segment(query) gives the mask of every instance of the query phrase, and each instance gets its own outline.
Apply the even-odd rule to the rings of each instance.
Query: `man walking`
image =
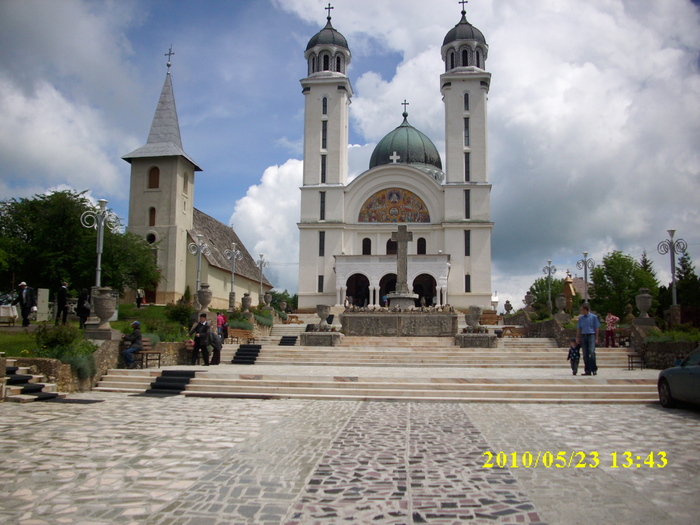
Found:
[[[58,290],[56,300],[57,306],[55,324],[57,326],[59,322],[59,318],[63,317],[62,318],[62,324],[65,325],[67,321],[68,307],[68,299],[67,282],[63,282],[61,288]]]
[[[26,282],[22,282],[18,285],[20,289],[18,297],[10,304],[15,305],[19,304],[23,321],[22,324],[23,328],[30,325],[29,317],[30,313],[36,310],[36,297],[33,288],[27,286]]]
[[[581,345],[583,352],[584,364],[585,370],[583,375],[589,376],[597,374],[597,368],[595,351],[595,347],[599,331],[600,323],[596,315],[590,313],[590,306],[585,302],[581,307],[581,314],[579,317],[577,325],[577,338],[576,342]]]
[[[207,346],[208,342],[207,336],[207,332],[209,332],[209,326],[207,322],[207,316],[205,312],[199,315],[199,322],[190,330],[189,335],[194,335],[194,344],[192,358],[192,365],[196,365],[199,353],[200,349],[201,350],[204,363],[204,366],[209,366],[209,354]]]

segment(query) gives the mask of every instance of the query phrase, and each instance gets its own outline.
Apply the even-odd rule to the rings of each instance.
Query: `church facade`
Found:
[[[200,282],[209,284],[212,295],[211,307],[219,310],[239,305],[244,293],[250,294],[254,305],[262,302],[259,291],[268,292],[272,287],[233,229],[194,207],[195,173],[203,170],[183,151],[169,62],[168,69],[146,145],[122,157],[131,164],[129,211],[127,231],[138,235],[151,244],[162,278],[156,289],[146,291],[146,303],[166,304],[180,300],[188,287],[192,296],[197,289],[198,258],[195,247],[203,245],[199,266]],[[235,263],[234,290],[231,290],[231,261],[226,252],[233,252],[234,245],[240,257]],[[235,292],[235,305],[231,304],[231,291]],[[125,298],[132,300],[133,292]]]
[[[383,305],[387,294],[395,290],[397,269],[396,244],[391,238],[398,225],[405,223],[414,240],[408,244],[408,287],[419,296],[417,304],[449,305],[465,308],[473,304],[489,308],[491,304],[491,240],[493,225],[490,215],[490,189],[487,158],[487,99],[491,75],[485,70],[488,48],[484,35],[468,22],[462,10],[462,19],[445,36],[441,50],[446,69],[439,79],[445,110],[445,165],[431,140],[410,124],[405,109],[402,123],[377,143],[367,170],[348,183],[348,131],[349,107],[353,93],[350,81],[346,74],[352,56],[346,40],[332,25],[330,15],[325,27],[310,40],[305,52],[308,69],[306,78],[301,80],[305,102],[303,185],[301,189],[299,308],[313,308],[318,304]]]

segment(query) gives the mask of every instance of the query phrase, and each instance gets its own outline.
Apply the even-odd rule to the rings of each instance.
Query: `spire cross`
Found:
[[[163,55],[168,57],[167,67],[169,72],[169,70],[171,66],[171,56],[175,54],[176,53],[172,52],[172,46],[171,44],[168,53],[167,53]]]
[[[330,2],[326,8],[323,8],[328,11],[327,19],[330,20],[331,18],[331,14],[330,14],[332,9],[334,9],[335,8],[330,5]]]
[[[408,112],[406,110],[406,108],[409,104],[410,105],[405,99],[404,102],[400,103],[404,106],[404,113]]]
[[[462,12],[463,14],[466,13],[465,6],[468,2],[468,0],[461,0],[457,3],[460,3],[462,6]]]

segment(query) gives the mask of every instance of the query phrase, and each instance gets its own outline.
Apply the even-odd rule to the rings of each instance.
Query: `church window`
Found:
[[[319,275],[318,277],[317,288],[317,292],[319,293],[323,293],[324,283],[324,277],[323,275]]]
[[[482,62],[481,51],[477,49],[476,52],[476,65],[478,68],[482,68]]]
[[[460,64],[464,67],[468,66],[468,51],[467,49],[463,49],[462,52],[462,64]]]
[[[155,226],[156,224],[156,210],[154,207],[150,207],[152,208],[149,208],[149,226]]]
[[[362,255],[371,255],[371,239],[369,238],[364,238],[362,242]]]
[[[320,205],[319,214],[319,220],[323,221],[325,218],[326,196],[326,192],[320,192],[320,198],[319,207]]]
[[[330,68],[330,59],[329,55],[324,55],[323,58],[323,69],[324,71],[328,71]]]
[[[155,243],[156,239],[156,235],[154,233],[150,233],[146,235],[146,240],[148,244],[152,244]]]
[[[321,183],[324,184],[326,183],[327,157],[326,155],[325,155],[321,155]]]
[[[325,254],[325,231],[320,231],[319,234],[319,257],[323,257]]]
[[[155,189],[159,188],[159,167],[154,167],[149,170],[148,179],[148,189]]]
[[[465,152],[464,157],[464,164],[465,182],[469,182],[470,180],[470,152]]]
[[[469,107],[469,93],[464,93],[464,111],[467,112],[470,110]]]
[[[469,122],[469,118],[465,118],[464,121],[464,146],[469,146],[470,144],[470,137]]]
[[[186,171],[184,174],[183,181],[183,193],[184,195],[188,195],[189,189],[189,175]]]
[[[464,255],[466,256],[470,256],[470,249],[471,239],[470,230],[465,230],[464,233]]]
[[[449,56],[450,62],[450,69],[454,69],[455,65],[455,55],[453,51],[451,52],[450,53],[450,58]]]
[[[417,254],[420,255],[425,255],[426,253],[426,239],[422,237],[417,239]]]
[[[326,150],[327,146],[327,121],[323,121],[322,123],[322,127],[321,148]]]
[[[393,240],[389,239],[387,242],[386,247],[386,255],[396,255],[397,253],[397,242]]]
[[[463,290],[467,293],[471,293],[471,276],[468,274],[466,274],[465,277],[465,290]]]
[[[328,113],[328,99],[327,97],[323,97],[322,102],[322,113],[323,115],[327,115]]]
[[[465,215],[465,219],[470,219],[470,190],[464,190],[464,203]]]
[[[336,59],[336,71],[338,72],[342,72],[341,69],[341,58],[339,55]]]

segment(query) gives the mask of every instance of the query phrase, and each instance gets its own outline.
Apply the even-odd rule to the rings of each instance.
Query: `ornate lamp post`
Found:
[[[677,305],[676,278],[676,272],[675,253],[684,253],[687,248],[687,244],[685,240],[681,239],[674,240],[674,235],[676,230],[667,230],[670,238],[659,243],[657,247],[658,253],[665,255],[666,253],[670,253],[671,265],[672,287],[672,304],[673,306]]]
[[[226,249],[224,252],[225,257],[231,261],[231,288],[229,296],[229,311],[233,311],[235,307],[235,290],[234,286],[235,274],[235,262],[242,259],[243,255],[241,251],[237,249],[237,243],[231,243],[231,249]]]
[[[113,213],[106,209],[107,200],[103,199],[98,199],[99,209],[96,211],[84,211],[80,218],[82,226],[89,228],[95,228],[97,231],[97,256],[96,279],[95,288],[101,287],[101,260],[103,248],[104,236],[104,228],[105,224],[114,234],[118,231],[119,223],[118,217]]]
[[[550,260],[548,260],[548,265],[543,268],[543,272],[547,277],[548,294],[547,307],[551,313],[553,311],[552,307],[551,292],[551,276],[557,271],[556,267],[551,264],[553,262]]]
[[[263,303],[263,268],[269,266],[269,261],[264,260],[264,255],[259,253],[259,259],[256,263],[260,270],[260,290],[259,303]]]
[[[197,234],[197,242],[188,244],[188,251],[193,255],[197,255],[196,289],[194,294],[195,302],[195,309],[199,310],[199,301],[197,293],[200,289],[201,267],[201,254],[208,255],[212,254],[210,248],[207,244],[203,242],[203,234]]]
[[[593,270],[595,263],[593,259],[587,258],[589,252],[583,252],[583,258],[577,261],[577,269],[584,269],[584,303],[588,303],[588,270]]]

